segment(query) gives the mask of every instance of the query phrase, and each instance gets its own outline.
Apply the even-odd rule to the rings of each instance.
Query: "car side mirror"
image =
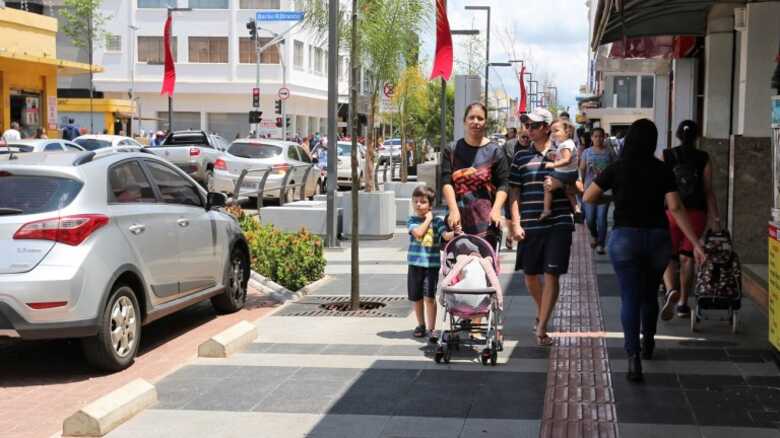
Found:
[[[213,192],[209,192],[207,195],[206,210],[212,210],[213,208],[224,207],[226,204],[227,198],[223,193]]]

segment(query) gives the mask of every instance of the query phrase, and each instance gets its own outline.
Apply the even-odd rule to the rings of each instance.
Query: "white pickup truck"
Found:
[[[186,131],[174,131],[165,138],[161,145],[147,148],[150,151],[159,156],[164,158],[183,170],[199,182],[205,185],[213,173],[214,163],[223,153],[227,147],[227,143],[222,137],[202,131],[191,130]]]

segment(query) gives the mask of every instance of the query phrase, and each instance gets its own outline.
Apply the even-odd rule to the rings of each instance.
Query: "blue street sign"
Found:
[[[302,21],[304,18],[304,12],[281,12],[256,12],[256,21],[260,22],[263,21]]]

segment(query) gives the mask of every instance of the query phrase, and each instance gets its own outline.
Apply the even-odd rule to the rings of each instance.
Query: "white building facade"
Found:
[[[106,72],[95,75],[95,88],[109,98],[130,96],[136,100],[140,119],[133,128],[134,133],[168,128],[168,98],[160,95],[164,68],[163,30],[168,7],[191,8],[191,11],[173,12],[172,41],[177,77],[173,102],[173,130],[200,129],[219,134],[228,139],[250,133],[249,112],[252,108],[252,92],[256,79],[255,46],[246,25],[259,11],[290,11],[301,10],[303,2],[290,0],[106,0],[101,8],[111,17],[106,26],[106,42],[95,51],[95,63],[103,66]],[[289,89],[289,98],[285,101],[289,136],[327,132],[327,66],[328,56],[326,39],[305,31],[299,25],[285,36],[284,43],[269,47],[260,56],[260,110],[263,114],[261,132],[282,134],[275,126],[279,114],[275,114],[275,103],[282,87]],[[262,46],[277,34],[282,34],[296,23],[288,21],[259,22],[258,37]],[[348,68],[346,59],[339,57],[339,88],[345,91]]]

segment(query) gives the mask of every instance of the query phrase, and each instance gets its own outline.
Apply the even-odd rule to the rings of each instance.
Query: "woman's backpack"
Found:
[[[709,230],[705,233],[703,247],[708,257],[697,271],[695,293],[698,298],[707,297],[736,300],[741,299],[741,267],[738,255],[733,249],[730,233],[726,230],[715,232]]]

